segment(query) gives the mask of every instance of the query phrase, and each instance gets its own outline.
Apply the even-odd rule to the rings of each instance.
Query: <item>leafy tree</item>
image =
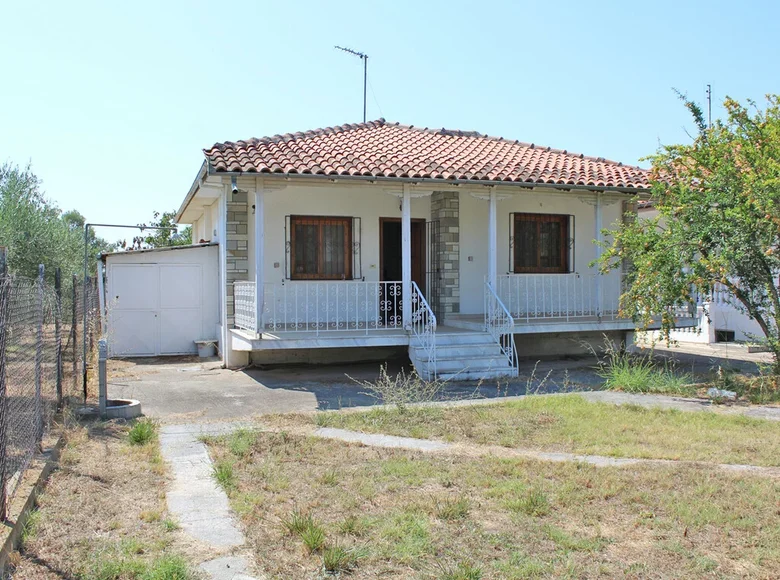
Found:
[[[171,229],[153,230],[147,235],[136,236],[133,240],[133,249],[191,245],[192,241],[192,235],[191,226],[186,226],[180,229],[175,222],[176,211],[162,212],[154,211],[152,221],[148,224],[139,224],[140,228],[150,226],[156,227],[173,228]]]
[[[775,358],[774,371],[780,375],[780,296],[778,292],[778,274],[780,270],[780,96],[769,94],[765,110],[761,110],[751,101],[744,105],[728,97],[724,102],[727,118],[707,127],[700,107],[683,96],[681,98],[693,116],[698,131],[691,144],[662,146],[651,158],[651,200],[659,215],[651,220],[626,220],[616,228],[601,260],[602,271],[608,271],[628,262],[627,287],[621,299],[621,309],[646,329],[654,315],[660,313],[667,340],[674,325],[675,309],[688,306],[697,294],[708,295],[718,286],[728,291],[734,304],[758,323]]]
[[[75,210],[64,213],[44,196],[41,190],[41,182],[29,165],[24,169],[6,162],[0,168],[0,244],[8,247],[9,270],[30,277],[37,276],[38,264],[44,264],[48,279],[52,279],[56,268],[61,268],[63,275],[80,274],[83,268],[83,235],[84,217]],[[90,264],[94,264],[98,253],[111,249],[110,245],[90,231],[89,242]]]

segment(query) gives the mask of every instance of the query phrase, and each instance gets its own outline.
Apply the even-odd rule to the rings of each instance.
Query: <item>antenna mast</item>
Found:
[[[708,108],[708,129],[712,127],[711,119],[712,101],[712,93],[711,84],[707,84],[706,94],[707,98]]]
[[[366,93],[367,81],[367,65],[368,55],[364,53],[360,52],[347,48],[336,45],[334,48],[353,55],[358,57],[362,60],[364,65],[363,100],[363,122],[366,123],[366,99],[367,91]]]

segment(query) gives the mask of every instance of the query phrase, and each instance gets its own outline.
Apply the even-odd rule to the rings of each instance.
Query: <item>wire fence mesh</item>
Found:
[[[85,400],[86,373],[100,325],[97,287],[93,278],[86,283],[73,279],[69,300],[64,300],[58,274],[54,285],[44,282],[43,267],[37,279],[0,274],[0,519],[5,519],[8,501],[14,494],[25,471],[41,448],[43,439],[50,429],[55,412],[69,401],[81,402]],[[84,328],[86,328],[87,364],[84,355]]]

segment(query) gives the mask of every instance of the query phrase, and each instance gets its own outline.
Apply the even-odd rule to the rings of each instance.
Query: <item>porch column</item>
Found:
[[[596,260],[600,259],[602,252],[602,247],[599,245],[602,240],[602,193],[597,191],[596,200],[594,207],[595,214],[594,218],[596,247]],[[597,305],[599,318],[602,314],[603,310],[603,303],[602,282],[601,277],[597,269],[595,280],[595,289],[597,297]]]
[[[259,184],[256,189],[254,195],[254,204],[255,208],[254,215],[254,243],[255,273],[254,277],[255,287],[256,330],[259,334],[262,330],[264,290],[264,202],[265,193],[263,185]]]
[[[409,184],[403,184],[402,209],[402,221],[401,226],[402,240],[402,324],[405,329],[411,327],[411,321],[412,307],[411,302],[412,290],[411,286],[412,280],[411,249],[411,196]]]
[[[497,282],[497,198],[495,188],[491,188],[489,198],[488,248],[488,272],[487,276],[488,282],[495,291]]]

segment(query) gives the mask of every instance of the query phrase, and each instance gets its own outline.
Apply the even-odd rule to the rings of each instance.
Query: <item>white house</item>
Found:
[[[362,360],[385,357],[388,347],[405,348],[420,374],[471,378],[517,374],[517,357],[567,353],[582,347],[577,342],[607,333],[619,337],[634,328],[631,321],[617,317],[622,274],[600,275],[588,264],[599,255],[600,230],[622,219],[635,197],[648,189],[647,171],[615,162],[471,132],[410,127],[383,120],[244,141],[219,143],[204,151],[206,158],[176,216],[179,223],[192,224],[194,242],[218,244],[220,321],[214,330],[226,366],[303,361]]]

